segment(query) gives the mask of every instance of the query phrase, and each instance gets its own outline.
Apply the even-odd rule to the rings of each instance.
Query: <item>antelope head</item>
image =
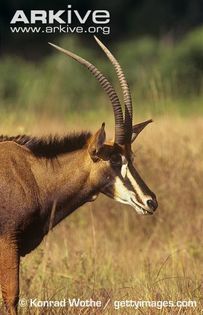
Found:
[[[132,144],[139,134],[152,120],[148,120],[138,124],[133,125],[132,120],[133,114],[132,101],[130,92],[126,78],[120,65],[116,59],[103,43],[99,39],[95,37],[95,39],[113,65],[117,74],[123,94],[124,108],[124,118],[121,103],[115,90],[111,84],[107,79],[93,64],[71,52],[53,44],[48,43],[57,49],[85,66],[99,82],[101,86],[107,94],[111,102],[114,114],[115,122],[115,137],[113,142],[106,142],[105,124],[103,123],[100,129],[90,138],[87,151],[91,161],[91,169],[90,176],[91,184],[96,192],[95,197],[100,192],[120,202],[131,206],[140,214],[153,214],[158,205],[155,194],[150,190],[133,165],[134,155],[132,149]]]

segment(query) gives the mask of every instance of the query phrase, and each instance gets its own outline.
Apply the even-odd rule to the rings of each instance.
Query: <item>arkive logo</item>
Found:
[[[110,34],[110,27],[106,25],[110,24],[110,12],[107,10],[88,10],[83,14],[77,10],[72,8],[71,4],[67,4],[67,10],[60,10],[56,11],[52,10],[31,10],[28,15],[22,10],[17,10],[14,14],[10,22],[11,26],[10,28],[12,32],[25,32],[24,29],[30,29],[35,32],[40,33],[40,32],[51,33],[56,33],[57,31],[61,33],[88,33],[99,33],[101,30],[103,34]],[[20,25],[18,24],[26,26],[31,24],[33,26],[31,27],[11,27],[14,25]],[[45,27],[33,27],[34,25],[41,25]],[[87,28],[85,28],[85,24],[89,24]]]

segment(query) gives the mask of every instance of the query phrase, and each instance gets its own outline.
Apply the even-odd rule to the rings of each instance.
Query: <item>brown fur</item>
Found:
[[[25,135],[11,136],[12,137],[1,135],[0,138],[0,142],[12,141],[21,145],[24,145],[32,151],[35,156],[42,157],[53,158],[60,154],[70,152],[81,148],[86,145],[87,141],[91,136],[91,132],[83,132],[79,133],[75,133],[69,134],[64,137],[52,136],[45,138],[41,138],[33,137]]]
[[[135,177],[148,195],[153,194],[148,188],[133,168],[131,161],[123,146],[113,143],[105,143],[104,123],[101,128],[92,136],[87,132],[69,135],[63,138],[56,138],[41,139],[25,136],[9,137],[1,136],[0,141],[0,256],[0,282],[4,301],[9,314],[16,315],[19,292],[19,264],[20,256],[24,256],[37,247],[49,231],[51,222],[51,229],[72,212],[86,202],[95,200],[97,195],[101,192],[113,198],[114,194],[114,179],[120,175],[120,167],[114,161],[121,159],[121,154],[126,155]],[[55,207],[54,216],[50,215]]]
[[[72,135],[62,139],[57,139],[46,141],[25,136],[19,137],[2,137],[0,145],[0,220],[0,280],[3,294],[3,298],[9,314],[17,314],[17,306],[19,287],[18,277],[19,263],[19,257],[25,255],[38,246],[49,230],[51,213],[53,205],[56,204],[56,209],[52,224],[52,228],[73,211],[86,202],[96,199],[92,197],[98,194],[101,184],[98,178],[105,174],[105,165],[101,163],[94,163],[89,152],[93,152],[93,148],[98,139],[98,135],[91,137],[89,133],[81,133],[83,134]]]

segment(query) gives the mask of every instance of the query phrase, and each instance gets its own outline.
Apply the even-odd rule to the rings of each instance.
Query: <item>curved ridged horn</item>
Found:
[[[115,123],[115,142],[119,144],[124,144],[125,140],[125,131],[124,127],[123,118],[122,108],[118,97],[116,92],[113,87],[103,74],[92,64],[86,60],[71,52],[51,43],[48,43],[53,47],[67,55],[86,67],[94,76],[99,82],[100,84],[107,94],[112,104],[113,109],[114,113]]]
[[[126,143],[131,143],[132,131],[132,114],[133,116],[132,103],[131,96],[127,81],[125,77],[124,73],[120,65],[116,59],[104,44],[95,36],[94,37],[98,44],[102,49],[109,59],[113,65],[116,71],[120,84],[122,89],[125,107],[125,139]]]

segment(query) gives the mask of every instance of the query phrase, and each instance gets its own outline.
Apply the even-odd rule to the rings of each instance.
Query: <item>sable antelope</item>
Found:
[[[101,72],[92,64],[84,59],[70,52],[55,45],[49,44],[85,66],[99,82],[101,86],[107,94],[113,107],[115,122],[115,141],[106,143],[105,124],[94,134],[87,132],[69,135],[63,138],[52,137],[43,139],[26,136],[9,137],[1,135],[0,142],[0,275],[0,280],[3,298],[8,314],[16,315],[19,295],[19,269],[20,257],[24,256],[37,247],[50,229],[50,222],[53,206],[55,204],[55,209],[51,228],[55,226],[77,208],[87,202],[95,200],[100,192],[122,203],[130,205],[140,214],[153,214],[157,206],[156,197],[143,181],[133,165],[133,154],[131,148],[131,144],[139,134],[152,120],[148,120],[132,126],[132,104],[130,92],[126,79],[119,63],[107,48],[103,45],[99,39],[95,38],[99,45],[110,60],[116,71],[123,93],[125,112],[124,118],[119,99],[113,87]]]

